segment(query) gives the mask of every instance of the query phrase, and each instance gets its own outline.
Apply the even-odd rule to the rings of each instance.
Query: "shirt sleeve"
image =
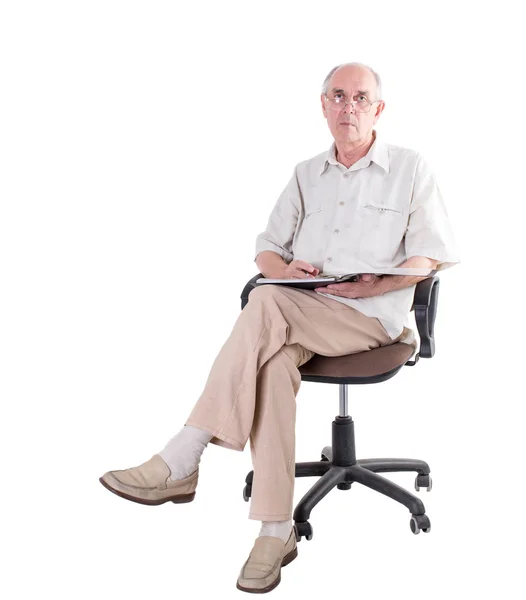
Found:
[[[452,266],[460,262],[457,251],[454,235],[443,199],[434,175],[429,165],[422,156],[419,156],[417,163],[407,229],[405,236],[405,248],[407,260],[413,256],[424,256],[438,261],[436,269],[441,270]]]
[[[292,245],[301,205],[301,194],[297,177],[296,167],[292,176],[289,182],[279,197],[269,217],[266,229],[257,236],[255,248],[255,261],[259,253],[266,250],[272,251],[278,254],[289,263],[293,260]]]

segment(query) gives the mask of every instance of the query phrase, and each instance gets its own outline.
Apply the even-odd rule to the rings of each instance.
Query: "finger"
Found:
[[[310,279],[314,277],[314,276],[301,270],[298,270],[293,272],[292,278],[299,279]]]
[[[296,260],[297,264],[296,267],[306,271],[309,273],[312,273],[318,270],[314,267],[309,263],[301,260]]]
[[[302,278],[314,278],[315,276],[314,274],[307,272],[303,271],[300,271],[301,274],[302,272]]]

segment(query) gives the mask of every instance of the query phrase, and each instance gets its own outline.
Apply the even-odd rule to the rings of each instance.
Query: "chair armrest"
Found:
[[[418,355],[422,358],[429,358],[433,357],[435,350],[434,327],[437,309],[439,286],[439,276],[434,276],[419,282],[416,286],[413,305],[412,309],[414,309],[416,322],[420,339],[420,347]]]
[[[255,283],[257,279],[264,277],[263,273],[259,273],[253,277],[248,281],[243,290],[241,296],[241,309],[243,310],[248,301],[248,297],[251,291],[256,287]]]

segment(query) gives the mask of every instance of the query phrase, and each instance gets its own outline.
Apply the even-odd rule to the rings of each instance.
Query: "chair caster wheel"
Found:
[[[330,462],[332,459],[332,448],[331,446],[327,446],[323,448],[321,455],[321,461],[326,461]]]
[[[251,485],[248,484],[244,487],[243,492],[243,498],[245,502],[248,502],[250,497],[251,497]]]
[[[410,526],[411,530],[414,534],[419,534],[421,530],[426,533],[431,530],[431,526],[430,521],[426,514],[421,515],[412,515],[410,522]]]
[[[351,489],[352,482],[342,482],[337,484],[337,488],[340,490],[347,490]]]
[[[428,492],[431,491],[432,487],[432,479],[430,475],[428,474],[426,475],[420,474],[416,476],[415,483],[415,487],[416,491],[420,491],[420,487],[426,487]]]
[[[294,525],[294,529],[297,543],[300,542],[303,535],[308,540],[312,540],[313,532],[311,524],[307,521],[303,522],[296,522]]]

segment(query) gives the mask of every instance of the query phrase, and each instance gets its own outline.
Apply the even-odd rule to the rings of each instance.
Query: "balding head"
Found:
[[[386,104],[381,99],[381,82],[379,76],[369,67],[360,63],[347,63],[332,69],[327,76],[323,85],[321,97],[322,110],[330,130],[338,146],[342,147],[361,147],[373,138],[373,128]]]
[[[351,62],[339,65],[335,67],[329,72],[324,81],[321,90],[322,94],[326,94],[331,82],[331,78],[335,72],[343,69],[359,71],[363,72],[365,70],[370,72],[374,79],[375,85],[375,96],[370,99],[373,100],[377,100],[382,99],[382,85],[380,76],[370,67],[362,63],[356,62]]]

